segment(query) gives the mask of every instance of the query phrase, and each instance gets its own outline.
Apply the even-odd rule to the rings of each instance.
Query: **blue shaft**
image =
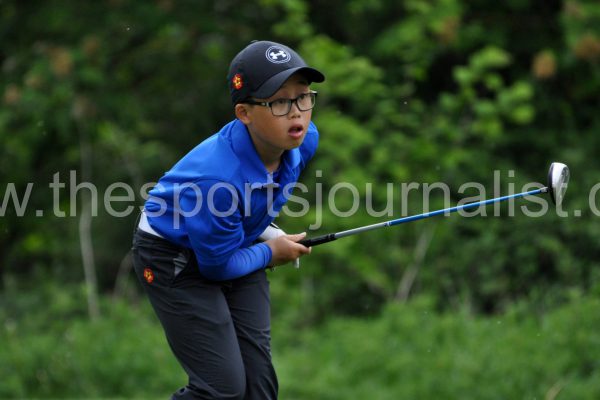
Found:
[[[422,219],[442,214],[455,212],[461,210],[465,210],[479,207],[480,206],[501,202],[513,198],[518,198],[530,195],[536,195],[545,192],[547,188],[541,188],[526,192],[485,200],[479,202],[463,204],[463,205],[453,207],[421,214],[420,215],[410,216],[390,221],[388,221],[388,226],[392,226],[404,223]]]
[[[383,227],[391,226],[423,219],[443,214],[449,214],[453,212],[475,208],[481,206],[504,201],[510,199],[523,197],[548,192],[548,187],[542,188],[520,193],[508,195],[500,197],[462,205],[406,217],[361,227],[323,236],[324,241],[329,241]]]

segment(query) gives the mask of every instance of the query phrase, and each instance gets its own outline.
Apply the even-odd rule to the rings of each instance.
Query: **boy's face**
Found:
[[[236,105],[236,115],[247,127],[252,137],[255,146],[263,159],[267,158],[278,157],[286,150],[292,149],[301,145],[308,129],[312,114],[312,110],[300,111],[295,103],[292,104],[289,114],[282,116],[274,116],[269,107],[259,105],[241,104]],[[309,93],[309,85],[306,79],[298,74],[293,74],[274,95],[266,99],[254,99],[258,101],[269,102],[280,99],[294,99],[303,94]]]

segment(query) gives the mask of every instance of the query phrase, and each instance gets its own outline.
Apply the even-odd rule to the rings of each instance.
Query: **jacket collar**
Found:
[[[243,166],[243,174],[246,181],[250,183],[251,188],[255,188],[278,187],[279,185],[273,182],[273,175],[268,172],[256,150],[247,127],[237,119],[231,123],[230,135],[231,139],[231,147]],[[288,172],[296,168],[300,163],[301,157],[299,147],[283,152],[282,162],[279,168],[281,180],[288,176]]]

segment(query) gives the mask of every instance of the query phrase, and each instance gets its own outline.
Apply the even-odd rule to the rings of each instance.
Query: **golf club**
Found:
[[[307,247],[315,246],[333,241],[337,239],[373,230],[385,227],[392,226],[427,218],[443,214],[447,214],[461,210],[465,210],[475,208],[484,205],[501,202],[509,199],[541,194],[542,193],[549,193],[552,201],[556,205],[561,205],[568,185],[569,177],[569,170],[566,164],[557,162],[553,162],[550,166],[547,179],[547,186],[537,189],[529,191],[461,205],[453,207],[387,221],[343,231],[324,235],[312,238],[304,239],[298,242]]]

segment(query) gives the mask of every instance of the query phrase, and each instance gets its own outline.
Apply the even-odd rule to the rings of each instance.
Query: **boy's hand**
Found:
[[[306,237],[305,231],[304,233],[289,235],[283,235],[266,241],[265,243],[271,248],[272,254],[272,259],[270,265],[275,266],[285,264],[299,258],[301,256],[311,253],[311,248],[308,248],[298,243],[296,243]]]

